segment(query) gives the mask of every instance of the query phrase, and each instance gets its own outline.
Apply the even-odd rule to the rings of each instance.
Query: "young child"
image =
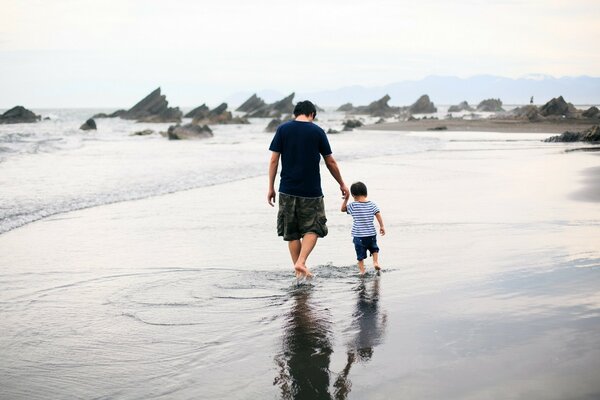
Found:
[[[373,266],[378,271],[381,269],[378,262],[378,255],[379,249],[377,245],[377,232],[374,225],[374,217],[378,220],[380,234],[385,236],[385,230],[380,211],[376,204],[367,199],[367,188],[365,184],[361,182],[357,182],[351,185],[350,191],[354,201],[348,205],[348,197],[345,198],[341,207],[341,211],[352,215],[353,219],[352,234],[357,256],[359,270],[361,275],[365,274],[364,260],[367,256],[368,249],[373,258]]]

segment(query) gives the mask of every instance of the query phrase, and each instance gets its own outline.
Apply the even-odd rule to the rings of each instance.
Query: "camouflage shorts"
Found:
[[[283,193],[279,193],[279,209],[277,219],[277,231],[279,236],[283,236],[284,241],[298,240],[307,233],[311,232],[316,234],[320,237],[324,237],[329,233],[326,225],[327,219],[325,214],[323,197],[315,198],[307,198],[288,195]]]

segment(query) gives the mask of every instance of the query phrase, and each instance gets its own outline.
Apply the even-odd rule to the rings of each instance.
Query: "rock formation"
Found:
[[[457,105],[453,105],[449,107],[448,112],[453,112],[470,111],[474,111],[474,109],[469,105],[467,101],[463,101]]]
[[[477,107],[477,111],[484,112],[503,112],[504,110],[502,107],[502,101],[499,99],[495,99],[491,98],[493,99],[487,99],[480,102]]]
[[[600,143],[600,125],[594,125],[588,129],[581,132],[571,132],[567,131],[560,135],[551,137],[544,140],[544,142],[576,142],[580,141],[589,142]]]
[[[433,102],[431,102],[429,96],[425,94],[423,95],[414,103],[408,108],[408,111],[414,114],[433,113],[437,112],[437,108],[435,107]]]
[[[206,125],[201,126],[201,125],[190,124],[182,125],[177,124],[169,127],[167,133],[168,140],[200,139],[209,138],[214,136],[211,129]]]
[[[83,131],[92,130],[96,130],[97,128],[96,124],[94,120],[94,119],[89,118],[82,126],[81,124],[80,130],[85,130]]]
[[[95,119],[98,118],[112,118],[119,117],[123,114],[126,113],[126,110],[120,109],[110,114],[102,113],[95,114],[95,115],[91,117]]]
[[[342,105],[335,111],[346,112],[352,112],[354,109],[354,105],[353,107],[352,103],[346,103]]]
[[[348,120],[343,122],[343,126],[344,126],[343,130],[346,131],[350,131],[355,128],[363,126],[363,124],[361,121],[357,120]]]
[[[575,108],[571,103],[567,103],[562,96],[557,97],[559,98],[554,98],[549,101],[540,108],[540,114],[546,117],[551,116],[560,116],[569,117],[573,116],[578,112]]]
[[[185,118],[192,118],[192,119],[200,117],[208,114],[209,110],[209,108],[204,104],[202,104],[202,105],[193,109],[184,115]]]
[[[326,133],[329,134],[338,134],[341,132],[339,131],[331,128],[330,127]]]
[[[280,119],[276,118],[271,120],[265,129],[265,132],[275,132],[279,126],[280,125],[283,123],[282,119]]]
[[[261,108],[266,105],[266,104],[263,99],[262,99],[255,94],[254,93],[251,97],[246,100],[243,104],[238,107],[235,111],[250,113]]]
[[[165,95],[161,95],[161,89],[159,87],[135,105],[130,109],[120,115],[121,118],[125,119],[136,120],[139,122],[181,122],[182,113],[178,107],[172,108],[168,107],[168,102]]]
[[[41,116],[37,115],[31,111],[27,109],[22,106],[16,106],[0,115],[0,124],[26,123],[30,123],[37,122],[41,120]]]
[[[293,93],[288,96],[274,103],[270,104],[266,104],[251,112],[246,115],[247,118],[280,118],[284,114],[289,114],[293,113],[294,106],[293,99],[296,93]]]
[[[507,113],[507,117],[518,119],[527,120],[531,122],[537,122],[545,119],[540,113],[538,107],[534,105],[531,104],[516,108]]]
[[[234,118],[231,112],[227,111],[228,106],[227,103],[222,103],[212,110],[208,110],[208,106],[206,109],[202,109],[198,108],[195,114],[196,114],[192,122],[192,123],[196,125],[213,124],[249,124],[249,121],[244,117],[236,117]]]
[[[582,113],[582,116],[586,118],[596,118],[596,119],[600,118],[600,111],[597,107],[593,106],[587,110]]]
[[[150,135],[156,133],[152,130],[148,129],[140,131],[133,132],[135,133],[130,134],[130,136],[145,136]]]

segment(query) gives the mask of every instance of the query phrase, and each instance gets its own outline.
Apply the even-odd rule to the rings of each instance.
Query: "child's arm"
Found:
[[[375,215],[376,218],[378,222],[379,226],[380,233],[382,236],[385,235],[385,229],[383,221],[381,214],[381,212],[377,212]]]
[[[347,205],[349,197],[350,196],[346,196],[343,201],[343,202],[341,206],[341,212],[347,212]]]

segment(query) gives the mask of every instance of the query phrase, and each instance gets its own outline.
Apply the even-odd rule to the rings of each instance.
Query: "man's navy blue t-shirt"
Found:
[[[310,122],[303,122],[294,120],[282,124],[278,128],[269,148],[269,150],[280,153],[282,161],[282,170],[280,176],[279,192],[294,196],[307,197],[319,197],[323,196],[321,185],[319,165],[321,154],[324,158],[332,153],[326,134],[319,126]]]

